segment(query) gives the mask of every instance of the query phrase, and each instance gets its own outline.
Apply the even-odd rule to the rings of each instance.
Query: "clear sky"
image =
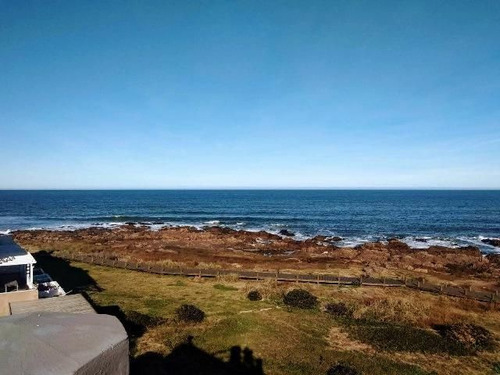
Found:
[[[407,187],[500,188],[500,0],[362,1],[276,1],[56,1],[0,0],[0,188],[150,188],[307,187],[330,188],[357,187]]]

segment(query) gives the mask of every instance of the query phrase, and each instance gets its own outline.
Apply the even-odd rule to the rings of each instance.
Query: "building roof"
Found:
[[[13,266],[17,265],[32,264],[37,262],[32,255],[27,251],[14,242],[11,236],[5,235],[0,235],[0,267],[5,266]]]
[[[14,375],[29,374],[74,375],[93,374],[124,375],[129,373],[128,342],[127,334],[118,319],[110,315],[53,313],[42,312],[15,315],[0,318],[0,362],[2,366],[1,373]]]
[[[80,294],[76,294],[72,295],[69,295],[57,297],[41,299],[30,301],[25,301],[11,302],[10,305],[11,314],[13,315],[25,313],[38,312],[52,312],[75,313],[95,313],[95,311],[86,299]]]

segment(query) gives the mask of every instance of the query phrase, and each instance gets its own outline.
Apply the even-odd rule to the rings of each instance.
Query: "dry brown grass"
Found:
[[[194,335],[199,336],[206,330],[206,326],[189,324],[172,321],[162,325],[148,329],[144,335],[139,338],[136,344],[136,353],[156,352],[165,355],[172,351],[178,345],[186,342],[188,335]]]
[[[334,326],[330,330],[327,339],[328,344],[329,342],[330,350],[347,351],[356,351],[361,352],[366,354],[370,353],[371,354],[375,353],[375,349],[370,345],[356,340],[350,337],[348,333],[344,331],[341,327]]]
[[[352,308],[354,317],[360,319],[370,319],[387,322],[406,323],[422,327],[429,327],[434,324],[444,324],[456,322],[468,322],[477,321],[500,331],[500,323],[499,318],[500,306],[477,302],[472,300],[446,297],[413,291],[406,289],[376,288],[332,288],[329,299],[334,302],[342,301]]]

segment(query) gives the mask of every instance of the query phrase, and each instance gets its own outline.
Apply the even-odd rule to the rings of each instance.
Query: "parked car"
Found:
[[[61,296],[67,295],[66,294],[63,288],[55,281],[48,281],[50,282],[39,283],[38,286],[38,292],[39,298],[45,298]]]
[[[48,274],[44,273],[40,274],[34,274],[33,278],[34,282],[38,284],[45,283],[53,281],[53,279]]]

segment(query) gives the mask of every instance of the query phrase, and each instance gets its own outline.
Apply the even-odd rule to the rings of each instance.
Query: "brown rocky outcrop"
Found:
[[[238,264],[246,268],[276,269],[290,267],[322,269],[333,265],[338,268],[353,265],[361,265],[379,269],[421,270],[423,272],[436,272],[452,274],[458,272],[472,276],[477,275],[482,277],[500,275],[500,259],[492,254],[484,258],[478,248],[472,247],[457,249],[434,246],[427,249],[413,249],[396,238],[385,242],[373,242],[360,245],[354,248],[336,246],[336,242],[325,236],[317,236],[303,241],[262,231],[256,232],[244,231],[215,226],[202,229],[191,227],[168,227],[153,231],[141,226],[125,225],[113,229],[93,228],[70,231],[50,231],[46,230],[18,231],[14,233],[16,241],[30,249],[77,251],[95,253],[106,253],[120,258],[149,261],[170,260],[187,264],[217,263],[223,266]]]

